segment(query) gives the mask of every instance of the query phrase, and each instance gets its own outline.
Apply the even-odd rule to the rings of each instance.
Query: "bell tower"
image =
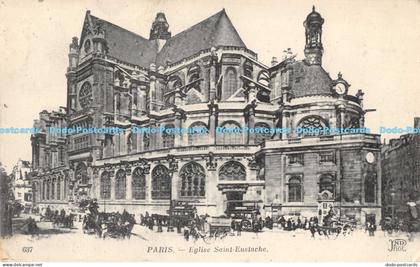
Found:
[[[321,65],[322,63],[323,47],[321,38],[322,36],[322,27],[324,20],[319,13],[315,11],[315,6],[313,6],[312,11],[307,17],[304,22],[306,42],[305,47],[304,54],[305,52],[306,62],[310,65]]]
[[[163,12],[159,12],[156,16],[155,20],[152,25],[150,32],[150,35],[149,40],[156,40],[158,47],[158,51],[160,51],[163,46],[170,37],[171,39],[171,32],[168,31],[169,27],[169,25]]]

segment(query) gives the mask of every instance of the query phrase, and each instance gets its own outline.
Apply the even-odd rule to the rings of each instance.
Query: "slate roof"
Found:
[[[182,59],[193,55],[202,50],[218,46],[227,46],[246,47],[227,15],[224,9],[223,10],[195,25],[182,32],[177,34],[168,40],[157,56],[157,64],[164,65],[168,59],[171,62],[176,62]]]
[[[136,64],[149,69],[151,63],[155,62],[157,51],[157,47],[155,43],[137,34],[94,16],[91,16],[93,25],[94,24],[101,20],[105,33],[105,37],[107,41],[109,55],[127,63]]]
[[[159,53],[157,44],[155,40],[149,40],[137,34],[97,17],[93,16],[88,12],[86,16],[90,16],[93,25],[99,22],[102,23],[109,50],[108,51],[109,55],[125,62],[142,66],[149,69],[151,63],[158,65],[165,65],[167,61],[173,63],[195,54],[202,50],[210,48],[214,46],[227,46],[246,47],[224,9],[212,16],[179,33],[167,40],[167,41]],[[80,39],[83,39],[84,33]]]
[[[323,69],[321,65],[309,65],[302,61],[297,61],[292,64],[292,76],[290,80],[291,89],[292,97],[294,98],[306,96],[319,95],[332,95],[333,91],[331,90],[332,80],[327,72]]]

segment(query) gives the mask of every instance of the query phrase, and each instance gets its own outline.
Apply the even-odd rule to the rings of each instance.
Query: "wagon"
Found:
[[[209,234],[216,239],[222,239],[228,235],[230,233],[232,220],[230,218],[222,217],[208,217],[207,221],[209,225]]]

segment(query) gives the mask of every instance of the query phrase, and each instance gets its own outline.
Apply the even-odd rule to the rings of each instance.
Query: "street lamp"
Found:
[[[173,226],[173,220],[171,214],[171,213],[173,209],[172,190],[172,185],[173,181],[174,173],[178,169],[178,165],[173,155],[172,154],[168,154],[167,159],[169,164],[170,178],[171,179],[170,182],[169,199],[170,203],[169,204],[169,216],[168,228],[168,232],[172,232],[174,231]]]

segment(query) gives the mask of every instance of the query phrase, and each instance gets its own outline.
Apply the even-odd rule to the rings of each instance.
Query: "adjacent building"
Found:
[[[14,196],[14,200],[25,206],[29,206],[32,205],[33,200],[32,181],[30,175],[32,168],[31,163],[28,161],[19,159],[15,166],[14,166],[11,174],[10,174]]]
[[[417,200],[420,196],[420,133],[404,134],[396,139],[392,139],[386,144],[382,148],[383,195],[383,216],[387,216],[395,218],[405,218],[407,209],[407,202]],[[420,129],[420,117],[414,118],[414,129]]]
[[[168,21],[163,13],[158,13],[151,27],[148,39],[86,12],[80,39],[75,37],[70,45],[67,78],[67,102],[65,111],[52,113],[42,112],[39,121],[45,131],[32,137],[34,168],[37,172],[36,184],[37,200],[40,205],[60,205],[75,204],[86,198],[97,198],[101,208],[108,211],[127,210],[136,214],[145,212],[166,213],[172,199],[193,202],[200,214],[221,215],[249,203],[255,203],[264,214],[315,216],[323,216],[330,210],[364,221],[367,216],[380,217],[381,203],[380,140],[378,135],[358,131],[364,127],[363,93],[360,89],[355,96],[348,94],[349,84],[340,73],[335,80],[322,68],[322,27],[324,20],[314,7],[304,22],[306,40],[303,60],[297,60],[290,49],[279,63],[274,57],[270,67],[258,60],[257,54],[246,46],[224,10],[175,35],[170,34]],[[74,129],[108,129],[95,132],[81,131],[54,136],[47,128],[52,125],[60,125]],[[325,131],[327,127],[345,129],[345,133]],[[184,133],[171,134],[178,129],[189,129]],[[289,130],[271,131],[276,128]],[[263,130],[250,131],[244,128]],[[116,133],[109,129],[120,129]]]

